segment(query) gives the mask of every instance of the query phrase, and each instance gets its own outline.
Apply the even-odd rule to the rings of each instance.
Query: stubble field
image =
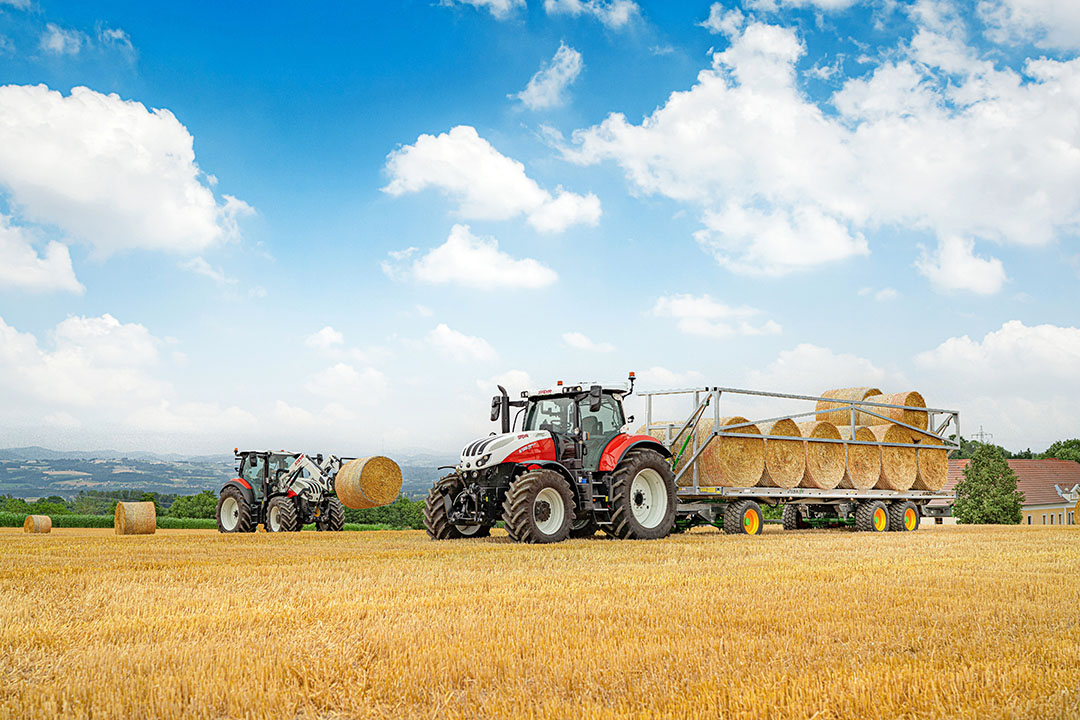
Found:
[[[926,527],[915,533],[858,534],[845,531],[783,532],[772,526],[759,538],[698,532],[654,542],[616,542],[599,538],[543,547],[513,545],[504,537],[433,544],[420,532],[221,536],[207,531],[160,531],[155,536],[117,537],[109,531],[55,529],[48,537],[0,531],[0,717],[12,718],[545,718],[751,717],[755,718],[1080,717],[1080,528],[996,528]]]

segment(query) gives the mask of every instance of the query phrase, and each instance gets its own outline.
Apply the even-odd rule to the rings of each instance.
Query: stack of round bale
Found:
[[[916,391],[886,394],[873,386],[827,390],[816,404],[814,420],[798,423],[790,419],[755,425],[742,416],[721,418],[719,429],[746,437],[716,437],[700,455],[698,466],[699,487],[759,487],[832,489],[941,490],[946,483],[948,470],[947,451],[934,434],[918,432],[894,423],[900,422],[927,432],[928,420],[924,398]],[[684,466],[713,430],[713,419],[702,419],[697,425],[695,442],[687,443],[676,472]],[[677,434],[680,423],[659,423],[673,428],[669,433],[662,429],[652,429],[651,434],[678,454],[682,449],[688,434]],[[854,411],[847,405],[854,401],[900,406],[892,408],[864,406]],[[687,472],[679,481],[680,487],[693,485],[693,472]],[[895,447],[891,444],[914,445],[919,447]]]

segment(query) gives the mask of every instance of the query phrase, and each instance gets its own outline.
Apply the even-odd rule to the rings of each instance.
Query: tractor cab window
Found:
[[[590,411],[590,399],[586,397],[579,401],[579,410],[581,421],[581,429],[584,434],[584,445],[586,450],[583,467],[588,470],[596,470],[605,447],[620,431],[625,423],[620,403],[611,394],[603,394],[600,407],[596,412]]]
[[[271,455],[269,462],[269,477],[275,480],[279,471],[287,470],[295,460],[294,456]]]
[[[241,468],[241,476],[251,484],[261,483],[264,475],[265,463],[265,457],[253,455],[247,455]]]
[[[574,427],[574,401],[567,397],[552,397],[533,401],[529,404],[523,429],[527,431],[546,430],[557,433],[571,433]]]

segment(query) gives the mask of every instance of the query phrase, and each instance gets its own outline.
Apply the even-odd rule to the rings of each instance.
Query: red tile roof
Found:
[[[1080,483],[1080,463],[1070,461],[1051,459],[1042,460],[1028,459],[1015,459],[1006,461],[1018,477],[1018,489],[1025,494],[1024,506],[1060,503],[1065,502],[1055,489],[1055,485],[1068,492]],[[963,471],[969,461],[965,459],[949,459],[948,481],[944,491],[952,492],[963,475]]]

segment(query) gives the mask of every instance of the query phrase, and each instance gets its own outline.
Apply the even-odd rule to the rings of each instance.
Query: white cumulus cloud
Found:
[[[511,97],[518,98],[528,109],[537,110],[560,106],[565,103],[565,91],[579,76],[583,68],[582,56],[578,51],[561,43],[550,63],[546,63],[532,76],[525,89]]]
[[[929,253],[924,249],[915,263],[920,273],[927,277],[936,288],[945,291],[965,290],[982,295],[989,295],[998,292],[1007,279],[1002,262],[996,258],[984,258],[976,255],[974,251],[974,240],[953,236],[946,236],[940,241],[935,251]]]
[[[67,97],[46,86],[0,86],[0,188],[6,189],[19,218],[56,226],[72,237],[90,243],[100,256],[133,248],[195,253],[236,233],[236,219],[254,211],[244,202],[228,195],[220,205],[195,162],[192,135],[167,109],[149,110],[141,104],[76,86]]]
[[[84,34],[76,30],[62,28],[52,23],[47,23],[46,28],[39,39],[39,47],[46,52],[59,55],[73,55],[78,54],[87,40]]]
[[[389,154],[386,167],[392,180],[382,189],[393,196],[435,188],[459,202],[458,214],[465,219],[506,220],[522,215],[540,232],[559,232],[574,224],[594,225],[599,221],[601,210],[599,199],[591,193],[583,196],[557,188],[554,195],[527,175],[523,164],[503,155],[469,126],[458,126],[440,135],[421,135],[413,145],[405,146]]]
[[[988,35],[998,43],[1032,42],[1041,47],[1050,48],[1075,49],[1080,48],[1080,4],[1073,0],[980,0],[976,6],[977,12],[989,27]]]
[[[544,0],[544,9],[549,15],[566,14],[576,17],[583,15],[590,16],[601,22],[605,27],[615,30],[623,28],[640,15],[640,7],[631,0]]]
[[[514,288],[532,289],[550,286],[559,279],[556,272],[533,258],[516,259],[500,250],[496,239],[474,236],[467,225],[454,225],[445,243],[428,251],[405,266],[418,250],[390,252],[391,259],[382,263],[383,270],[389,277],[409,277],[426,284],[452,284],[483,290]]]
[[[563,334],[562,338],[564,342],[568,347],[589,352],[598,352],[603,353],[615,351],[615,346],[607,342],[596,342],[580,332],[569,332]]]
[[[525,8],[526,4],[525,0],[441,0],[440,4],[450,6],[457,4],[464,5],[468,5],[480,9],[485,9],[489,11],[491,15],[500,20],[508,18],[512,12],[520,8]]]
[[[326,326],[305,339],[305,345],[317,350],[327,351],[344,346],[344,335],[330,326]]]
[[[437,351],[445,353],[455,360],[463,362],[471,361],[490,362],[497,359],[497,354],[490,344],[483,338],[475,336],[470,336],[452,329],[445,324],[440,324],[429,332],[426,339],[429,346]]]
[[[66,291],[81,294],[86,290],[76,278],[67,246],[55,241],[48,242],[41,256],[34,248],[30,234],[27,230],[10,224],[10,218],[0,213],[0,288],[11,288],[33,291]]]
[[[729,337],[735,335],[754,335],[781,334],[782,327],[772,319],[758,325],[751,321],[762,313],[759,309],[748,307],[732,307],[712,299],[708,294],[696,296],[685,293],[660,297],[654,305],[653,312],[657,316],[675,318],[677,329],[686,334],[717,338]]]

